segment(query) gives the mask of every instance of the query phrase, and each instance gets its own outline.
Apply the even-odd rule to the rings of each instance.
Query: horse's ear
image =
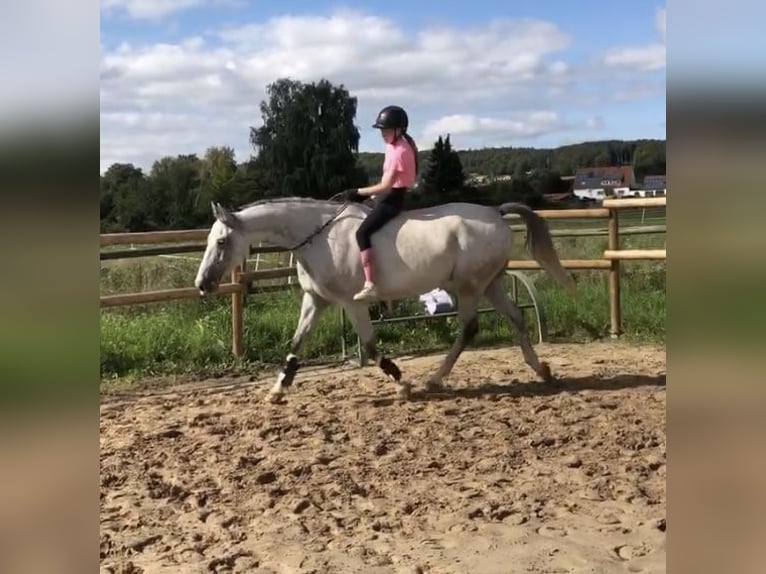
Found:
[[[237,229],[241,228],[241,221],[235,214],[224,207],[219,203],[211,203],[215,218],[225,225],[233,229]]]

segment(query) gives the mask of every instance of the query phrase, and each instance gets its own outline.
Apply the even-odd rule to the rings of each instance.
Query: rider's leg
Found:
[[[364,288],[354,296],[355,300],[373,299],[377,297],[375,266],[371,241],[371,236],[388,222],[399,214],[401,208],[384,200],[379,203],[360,225],[355,234],[360,251],[365,278]]]

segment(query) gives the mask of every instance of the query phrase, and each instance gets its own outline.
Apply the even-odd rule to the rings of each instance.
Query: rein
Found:
[[[326,228],[337,219],[337,218],[346,208],[351,202],[345,201],[341,207],[336,211],[334,215],[323,224],[319,226],[305,239],[293,247],[288,249],[290,251],[294,251],[302,247],[310,242]],[[329,198],[332,200],[335,196],[333,198]]]

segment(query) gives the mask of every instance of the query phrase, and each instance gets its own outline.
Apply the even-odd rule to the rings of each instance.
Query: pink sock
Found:
[[[372,248],[361,251],[361,258],[366,282],[370,283],[374,283],[373,268],[373,261]]]

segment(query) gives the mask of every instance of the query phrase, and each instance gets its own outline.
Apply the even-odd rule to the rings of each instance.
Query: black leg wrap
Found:
[[[290,387],[292,384],[296,374],[299,368],[298,358],[294,356],[289,358],[285,364],[282,371],[283,377],[281,385],[285,387]]]
[[[386,375],[393,377],[396,382],[401,381],[401,372],[397,365],[387,357],[383,357],[380,362],[380,367]]]
[[[479,330],[478,321],[479,320],[475,317],[468,321],[463,328],[463,341],[467,344],[471,342],[475,337]]]

